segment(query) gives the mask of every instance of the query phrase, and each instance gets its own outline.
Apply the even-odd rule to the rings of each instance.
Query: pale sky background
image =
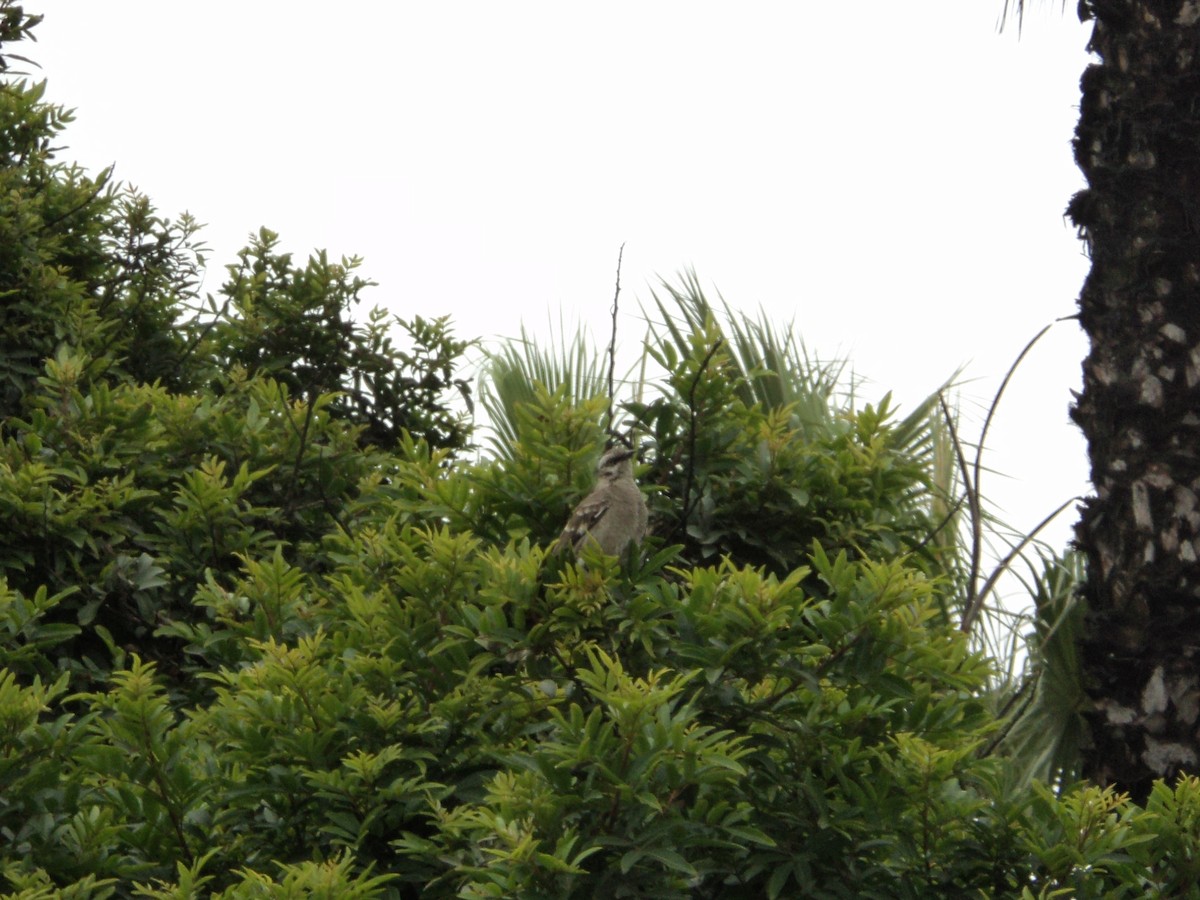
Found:
[[[1056,4],[1030,4],[1023,31],[996,32],[1003,0],[776,2],[391,2],[29,0],[25,8],[47,16],[27,54],[42,64],[50,99],[78,110],[62,155],[94,171],[115,162],[117,178],[140,187],[168,215],[191,211],[212,250],[205,290],[215,292],[248,234],[265,224],[301,259],[315,248],[364,257],[363,274],[379,283],[365,299],[402,315],[451,316],[460,336],[494,339],[517,334],[522,319],[534,334],[548,335],[550,321],[587,322],[598,345],[606,344],[617,249],[624,243],[621,332],[628,358],[645,335],[639,308],[661,278],[692,266],[712,297],[794,327],[812,352],[848,358],[871,401],[890,391],[909,409],[964,365],[964,433],[971,438],[1006,369],[1028,340],[1047,322],[1072,314],[1088,262],[1062,210],[1082,183],[1070,149],[1089,30]],[[1044,338],[1017,373],[993,427],[984,493],[1016,527],[1026,531],[1062,500],[1087,491],[1084,443],[1066,414],[1086,347],[1075,322],[1063,322]],[[1075,517],[1067,512],[1048,536],[1064,546]]]

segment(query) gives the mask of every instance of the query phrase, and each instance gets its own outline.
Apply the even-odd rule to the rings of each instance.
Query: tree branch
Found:
[[[619,249],[616,272],[615,289],[611,309],[611,327],[610,340],[608,348],[608,368],[607,377],[608,399],[607,422],[606,430],[611,437],[614,432],[613,426],[614,420],[614,397],[615,349],[617,333],[617,323],[619,306],[620,278],[623,256],[624,242]]]

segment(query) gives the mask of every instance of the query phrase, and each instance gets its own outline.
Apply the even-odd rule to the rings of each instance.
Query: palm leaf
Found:
[[[501,458],[510,458],[522,432],[519,408],[534,402],[539,385],[552,395],[563,390],[568,405],[576,406],[607,393],[604,357],[595,350],[584,329],[580,328],[568,342],[559,326],[559,345],[551,349],[540,348],[522,324],[520,337],[509,341],[496,350],[486,351],[479,378],[479,396],[492,433],[488,440]]]
[[[1083,578],[1083,556],[1071,551],[1064,556],[1044,555],[1040,571],[1035,569],[1026,585],[1035,603],[1032,632],[1027,636],[1028,674],[1019,690],[1012,693],[1002,714],[1004,725],[993,747],[1012,761],[1014,781],[1020,786],[1036,779],[1049,784],[1068,784],[1078,776],[1080,742],[1085,732],[1082,712],[1086,703],[1078,654],[1078,641],[1084,622],[1084,606],[1077,589]]]
[[[600,396],[609,399],[608,416],[621,397],[608,397],[609,384],[608,357],[597,350],[586,329],[580,326],[568,341],[561,321],[558,328],[550,327],[552,347],[541,347],[522,324],[520,336],[504,343],[498,349],[487,350],[477,379],[480,402],[487,418],[485,430],[490,429],[489,442],[499,458],[511,458],[513,448],[522,436],[520,409],[534,402],[540,388],[548,395],[561,395],[567,406],[578,408]],[[646,360],[644,355],[636,361],[637,375],[630,371],[616,378],[615,385],[630,390],[635,399],[644,389]],[[611,434],[616,423],[604,422],[607,431]]]
[[[821,362],[811,356],[791,325],[779,330],[761,314],[758,319],[734,312],[722,297],[720,314],[706,296],[694,272],[686,271],[679,276],[680,287],[663,280],[661,284],[662,293],[651,291],[660,317],[656,320],[648,319],[654,344],[672,343],[679,357],[686,357],[692,350],[692,335],[710,330],[722,340],[737,395],[748,406],[757,404],[769,413],[789,406],[791,413],[805,429],[821,429],[827,433],[838,427],[838,413],[853,392],[843,384],[844,361]]]

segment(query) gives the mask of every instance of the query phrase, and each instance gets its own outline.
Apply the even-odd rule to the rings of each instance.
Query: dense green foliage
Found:
[[[364,281],[319,255],[297,268],[266,231],[241,254],[218,298],[196,297],[200,260],[192,223],[158,218],[144,198],[57,162],[49,147],[69,115],[43,101],[43,86],[8,80],[0,91],[4,191],[0,195],[0,368],[0,889],[5,897],[742,897],[1181,896],[1196,890],[1200,780],[1159,787],[1143,809],[1096,787],[1058,792],[1015,775],[988,690],[992,667],[954,626],[961,581],[926,405],[898,420],[887,401],[860,407],[837,388],[836,377],[745,319],[723,328],[700,294],[684,285],[666,334],[650,340],[659,375],[622,411],[646,442],[641,478],[656,518],[642,555],[561,560],[545,550],[589,483],[605,434],[606,400],[550,384],[528,386],[492,457],[471,458],[466,426],[450,404],[464,347],[442,319],[401,322],[406,350],[393,345],[383,314],[351,320]],[[26,22],[18,8],[3,3],[10,41]]]

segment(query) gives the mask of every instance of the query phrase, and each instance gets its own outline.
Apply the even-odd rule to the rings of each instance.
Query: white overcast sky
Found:
[[[909,409],[963,365],[968,438],[1009,363],[1042,325],[1071,313],[1088,265],[1062,209],[1082,183],[1070,149],[1088,30],[1056,4],[1029,4],[1023,34],[996,28],[1004,0],[765,2],[384,2],[28,0],[27,9],[46,14],[37,45],[23,51],[42,64],[51,99],[78,110],[63,153],[93,171],[114,163],[118,178],[142,188],[166,215],[188,210],[203,223],[212,254],[206,290],[215,292],[246,235],[265,224],[300,258],[315,248],[365,257],[363,273],[379,283],[365,298],[402,316],[450,314],[461,336],[493,339],[516,334],[522,320],[537,335],[558,319],[588,323],[599,345],[605,343],[618,247],[624,242],[622,335],[631,354],[644,335],[638,304],[660,280],[688,267],[736,308],[790,323],[817,356],[847,356],[871,400],[890,390]],[[1066,415],[1086,344],[1073,321],[1057,325],[1018,372],[994,425],[984,492],[1017,527],[1030,528],[1060,501],[1086,490],[1085,446]],[[1064,545],[1074,516],[1067,514],[1051,537]]]

